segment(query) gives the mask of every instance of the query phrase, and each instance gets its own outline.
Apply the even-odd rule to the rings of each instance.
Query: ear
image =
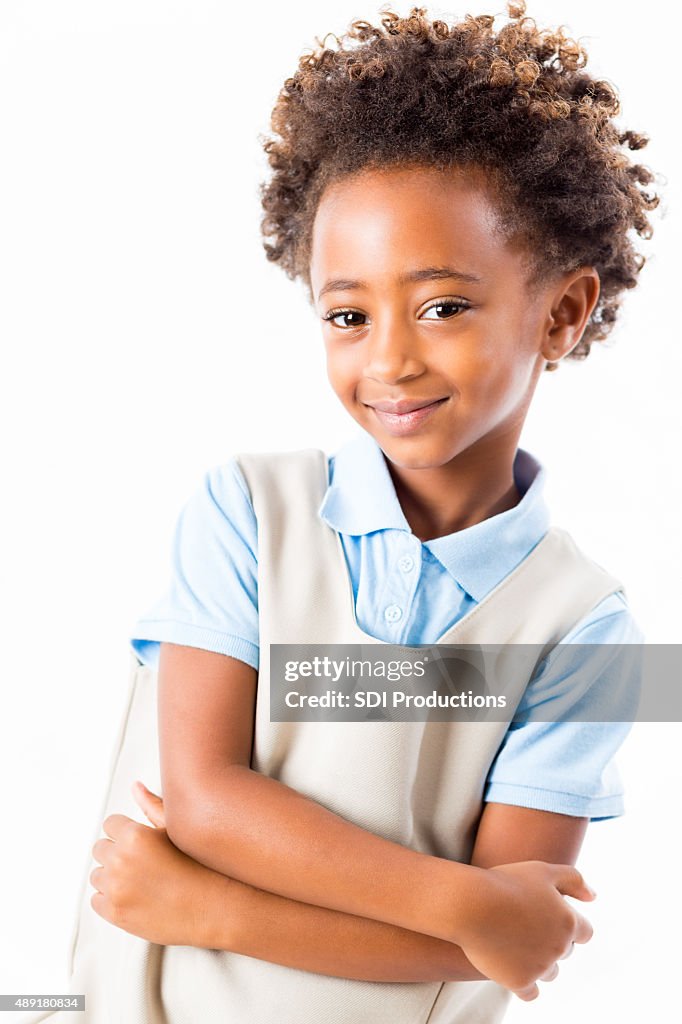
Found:
[[[600,278],[594,267],[582,267],[561,278],[561,282],[552,295],[545,334],[540,351],[547,361],[555,364],[566,355],[579,343],[589,319],[598,301],[600,292]]]

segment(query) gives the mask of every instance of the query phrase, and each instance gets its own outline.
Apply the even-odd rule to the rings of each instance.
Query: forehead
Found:
[[[352,275],[368,280],[397,275],[408,265],[430,265],[451,263],[472,274],[484,278],[520,270],[520,255],[507,242],[503,234],[492,187],[480,170],[399,167],[365,170],[329,185],[320,199],[313,226],[311,253],[311,280],[316,292],[328,276]]]

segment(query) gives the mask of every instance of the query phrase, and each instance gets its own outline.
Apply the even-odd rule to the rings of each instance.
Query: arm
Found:
[[[159,733],[161,772],[168,836],[179,849],[216,872],[291,899],[383,922],[450,941],[457,941],[453,931],[459,904],[469,889],[483,883],[484,873],[476,868],[423,854],[386,840],[349,822],[277,780],[250,769],[257,671],[242,661],[208,651],[165,642],[161,644],[159,667]]]
[[[478,970],[514,990],[524,990],[576,941],[589,941],[590,926],[560,898],[562,893],[589,900],[593,897],[579,873],[569,866],[527,861],[488,870],[422,854],[386,840],[352,824],[281,783],[249,769],[257,673],[241,661],[199,649],[163,643],[159,671],[159,725],[162,783],[167,806],[167,829],[173,843],[196,861],[249,885],[292,899],[457,943]]]
[[[471,863],[482,868],[490,868],[502,864],[532,860],[575,865],[590,819],[538,810],[520,806],[489,802],[484,805],[484,810],[478,828]]]
[[[390,925],[290,900],[208,872],[205,881],[216,888],[215,898],[203,901],[209,910],[197,945],[232,951],[303,970],[359,980],[411,982],[484,980],[486,976],[473,967],[459,946]],[[589,820],[520,807],[487,803],[480,821],[472,862],[482,868],[526,860],[545,860],[551,863],[574,864]]]
[[[120,844],[116,865],[109,864],[106,882],[102,868],[92,878],[106,891],[114,886],[116,905],[107,907],[107,917],[142,937],[163,944],[180,944],[235,952],[301,970],[352,979],[381,982],[417,982],[483,980],[486,976],[472,966],[461,949],[454,944],[374,921],[290,900],[226,877],[205,867],[178,850],[166,836],[164,800],[144,788],[135,790],[136,799],[156,829],[152,830],[122,817],[114,831]],[[488,803],[482,814],[473,860],[482,866],[531,857],[574,861],[588,820],[518,807]],[[120,855],[128,843],[133,856]]]
[[[200,933],[194,944],[202,947],[227,950],[297,969],[343,978],[379,982],[415,982],[484,980],[485,976],[471,964],[461,948],[453,943],[373,920],[292,900],[206,870],[205,897],[202,901],[206,909]]]
[[[155,828],[151,828],[121,814],[110,815],[103,825],[109,837],[97,840],[92,855],[102,866],[91,872],[90,881],[96,890],[90,899],[94,910],[113,924],[158,945],[178,945],[230,951],[294,968],[337,977],[371,981],[423,982],[483,978],[457,946],[445,941],[366,919],[290,900],[229,878],[202,865],[177,848],[167,835],[163,802],[157,795],[137,789],[136,799]]]

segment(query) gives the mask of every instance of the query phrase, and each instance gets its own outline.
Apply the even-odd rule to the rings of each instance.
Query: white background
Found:
[[[260,243],[258,185],[266,170],[257,133],[266,131],[278,90],[318,35],[344,31],[352,16],[378,21],[379,4],[346,0],[238,5],[200,0],[31,0],[0,0],[0,302],[2,471],[1,544],[3,656],[0,758],[2,805],[0,992],[65,992],[67,944],[127,685],[128,639],[133,623],[167,586],[171,532],[179,510],[205,470],[239,451],[316,446],[331,451],[357,430],[327,385],[320,331],[301,288],[265,259]],[[678,60],[665,44],[680,32],[663,0],[595,4],[586,0],[535,0],[528,12],[542,27],[563,24],[591,53],[587,70],[616,84],[624,108],[618,123],[650,134],[651,144],[633,157],[662,173],[656,185],[664,194],[652,242],[635,241],[648,258],[637,289],[627,294],[610,345],[541,379],[521,443],[546,463],[552,515],[590,555],[625,582],[632,609],[651,643],[679,642],[680,377],[678,256],[679,196],[677,133]],[[682,725],[637,725],[618,759],[628,792],[626,816],[590,826],[579,865],[600,896],[586,911],[596,928],[593,942],[562,964],[560,977],[531,1005],[514,1000],[508,1021],[670,1019],[677,1002],[681,900],[672,862],[680,805]],[[503,4],[472,3],[427,9],[433,17],[502,12]]]

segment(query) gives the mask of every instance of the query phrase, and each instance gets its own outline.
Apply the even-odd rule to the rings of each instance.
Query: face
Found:
[[[443,466],[467,450],[484,458],[506,439],[513,453],[537,379],[547,360],[560,357],[568,339],[560,331],[552,333],[556,288],[530,296],[523,252],[508,245],[500,233],[494,202],[481,175],[402,167],[363,171],[329,186],[320,200],[313,227],[309,281],[322,326],[330,385],[357,423],[374,437],[389,459],[398,466],[415,468]],[[567,317],[576,326],[580,296]],[[579,335],[569,339],[569,348],[578,343]]]

